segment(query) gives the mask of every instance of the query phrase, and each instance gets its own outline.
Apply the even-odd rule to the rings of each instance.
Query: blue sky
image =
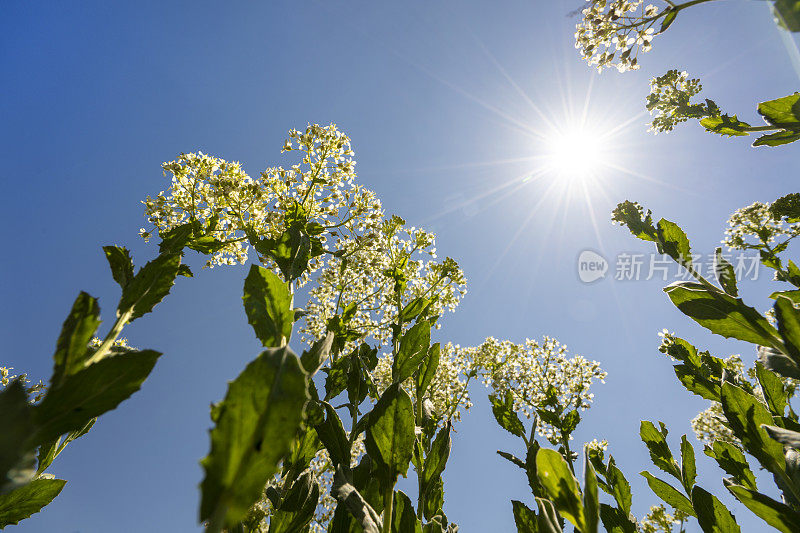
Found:
[[[680,388],[667,360],[657,352],[659,329],[666,327],[721,356],[741,351],[745,361],[754,358],[747,346],[711,336],[671,307],[658,280],[579,282],[575,258],[585,248],[613,256],[651,251],[608,220],[616,202],[633,198],[684,227],[697,251],[713,252],[732,210],[796,191],[797,144],[772,150],[707,135],[692,123],[667,136],[647,134],[643,108],[650,78],[676,66],[702,78],[706,94],[724,109],[756,124],[755,102],[794,93],[799,78],[764,2],[723,2],[688,10],[643,58],[640,72],[597,74],[582,62],[573,47],[574,19],[566,17],[581,1],[459,2],[141,2],[114,5],[104,2],[8,2],[0,26],[0,59],[4,80],[0,111],[0,154],[7,201],[0,215],[5,252],[0,261],[0,362],[46,380],[59,327],[79,289],[98,297],[108,325],[118,296],[99,246],[113,243],[128,246],[140,266],[156,252],[136,236],[143,223],[141,199],[168,187],[159,165],[183,152],[198,150],[241,162],[251,174],[283,161],[279,152],[288,128],[335,122],[352,137],[361,182],[378,193],[387,211],[438,233],[438,253],[458,259],[470,282],[470,292],[456,314],[446,317],[439,339],[474,346],[490,335],[519,342],[526,337],[556,336],[574,352],[599,361],[610,374],[575,437],[580,441],[604,437],[634,488],[634,510],[640,517],[655,500],[637,472],[652,467],[638,436],[639,419],[662,419],[669,426],[673,443],[690,430],[689,421],[705,404]],[[66,450],[49,470],[70,482],[47,509],[16,528],[20,531],[196,531],[200,459],[208,452],[208,404],[223,397],[227,383],[260,351],[240,305],[245,266],[200,270],[201,258],[189,257],[197,276],[180,280],[163,305],[125,331],[132,345],[165,352],[143,389]],[[483,387],[471,391],[477,404],[458,426],[445,483],[447,514],[467,532],[514,530],[510,499],[530,500],[523,474],[493,452],[520,450],[491,420]],[[529,132],[551,137],[548,121],[568,129],[586,107],[589,121],[604,131],[626,123],[605,147],[619,169],[608,169],[586,195],[545,194],[553,179],[521,181],[538,167],[530,158],[544,151],[544,143]],[[724,498],[719,469],[696,447],[703,486]],[[765,310],[772,281],[743,282],[744,299]],[[758,526],[741,506],[730,505],[745,530]]]

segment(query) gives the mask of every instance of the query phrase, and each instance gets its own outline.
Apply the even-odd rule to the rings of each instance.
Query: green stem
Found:
[[[118,316],[114,324],[102,343],[90,358],[86,361],[85,366],[88,366],[97,362],[105,358],[124,327],[130,319],[133,313],[133,307]]]
[[[393,506],[393,496],[394,488],[393,484],[386,488],[384,495],[384,503],[383,522],[382,533],[391,533],[392,518]]]
[[[423,475],[423,469],[417,470],[418,490],[418,497],[417,516],[419,520],[422,520],[424,498]],[[415,418],[416,426],[421,427],[422,425],[422,401],[424,400],[417,389],[415,411]],[[414,382],[418,384],[418,378],[417,380],[418,373],[414,373]],[[425,459],[420,458],[421,461]]]
[[[716,1],[714,0],[694,0],[675,6],[674,9],[679,10],[680,10],[699,4],[706,3],[712,1]]]
[[[562,432],[562,438],[566,457],[569,467],[573,474],[575,473],[572,454],[571,450],[569,446],[569,434]]]

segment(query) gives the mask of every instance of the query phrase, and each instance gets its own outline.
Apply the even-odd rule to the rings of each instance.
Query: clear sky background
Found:
[[[583,63],[572,46],[575,20],[566,14],[582,5],[580,0],[376,2],[351,0],[292,2],[5,2],[0,27],[0,160],[5,202],[0,214],[3,250],[0,262],[0,362],[47,381],[53,349],[62,322],[79,289],[98,297],[108,326],[119,295],[99,246],[114,243],[130,247],[139,266],[157,253],[136,235],[143,223],[141,199],[169,187],[159,165],[183,152],[198,150],[241,162],[251,174],[287,160],[279,154],[287,129],[334,122],[352,138],[360,181],[378,193],[387,211],[438,233],[439,255],[456,257],[468,277],[470,291],[457,313],[446,317],[437,339],[476,346],[488,335],[520,342],[526,337],[555,336],[575,352],[600,361],[609,375],[575,436],[578,442],[604,437],[634,489],[634,512],[641,517],[656,500],[637,472],[653,468],[637,433],[640,419],[664,420],[674,446],[705,402],[684,392],[658,348],[657,331],[666,327],[720,356],[741,352],[747,362],[755,357],[747,345],[712,336],[679,313],[661,291],[664,281],[601,281],[587,286],[577,279],[576,257],[588,248],[612,258],[622,252],[651,252],[651,248],[610,223],[610,212],[619,200],[634,199],[684,227],[698,252],[709,253],[719,244],[728,215],[737,208],[797,191],[798,146],[752,149],[747,139],[723,140],[690,123],[669,135],[648,135],[644,102],[650,78],[676,66],[702,78],[706,95],[744,120],[758,124],[754,103],[797,91],[798,76],[765,2],[724,1],[689,9],[641,60],[640,72],[598,74]],[[241,289],[246,266],[199,270],[203,259],[190,255],[196,278],[180,278],[171,295],[151,314],[125,329],[131,345],[165,352],[141,391],[102,419],[87,436],[69,446],[49,470],[69,483],[51,506],[12,530],[29,532],[196,531],[201,459],[208,451],[209,406],[260,349],[241,308]],[[522,452],[491,418],[483,387],[473,387],[474,409],[458,424],[445,481],[447,514],[465,533],[514,530],[510,499],[531,500],[523,473],[494,453],[498,449]],[[606,169],[585,195],[567,194],[548,178],[522,181],[536,170],[546,137],[554,135],[548,122],[568,129],[586,110],[589,122],[606,131],[618,128],[605,147],[617,168]],[[722,473],[696,443],[701,484],[730,503],[720,482]],[[746,301],[763,311],[774,283],[764,279],[740,284]],[[746,532],[762,525],[740,505],[730,505]]]

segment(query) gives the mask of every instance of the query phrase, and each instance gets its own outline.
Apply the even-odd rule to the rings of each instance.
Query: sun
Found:
[[[560,179],[570,183],[583,183],[597,179],[606,166],[603,135],[584,126],[576,126],[564,131],[554,132],[546,142],[545,157],[548,170]]]

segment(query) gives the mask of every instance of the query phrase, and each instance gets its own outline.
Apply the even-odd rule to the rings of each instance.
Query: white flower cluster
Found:
[[[593,440],[585,444],[585,446],[591,454],[592,453],[598,454],[602,457],[606,451],[608,447],[608,443],[605,439],[598,441],[597,439],[593,439]]]
[[[653,26],[662,15],[658,7],[650,4],[645,6],[642,0],[588,0],[589,6],[582,10],[583,19],[577,24],[575,36],[576,42],[575,47],[580,50],[582,57],[591,65],[596,65],[599,72],[608,67],[616,67],[619,72],[638,69],[638,53],[649,51],[656,32]]]
[[[676,508],[674,514],[668,513],[665,506],[662,503],[657,506],[652,506],[647,514],[642,520],[640,524],[640,533],[672,533],[674,524],[679,526],[679,531],[683,531],[683,524],[690,516]]]
[[[305,326],[302,331],[304,340],[311,342],[325,335],[327,321],[350,305],[356,305],[356,311],[348,326],[359,332],[362,338],[371,338],[385,345],[391,338],[391,324],[395,323],[400,307],[418,297],[424,297],[432,301],[428,315],[439,316],[445,311],[454,311],[466,291],[466,281],[463,273],[454,260],[447,258],[441,262],[436,262],[435,236],[421,229],[403,227],[404,221],[398,217],[392,217],[362,236],[348,241],[342,240],[335,245],[343,253],[341,257],[331,257],[310,291]],[[398,275],[406,285],[406,292],[401,295],[394,290]]]
[[[691,98],[703,90],[699,79],[689,79],[686,71],[680,72],[674,68],[661,76],[651,79],[650,84],[650,93],[647,98],[646,107],[653,117],[649,130],[655,133],[671,131],[676,124],[684,122],[691,118],[699,118],[710,114],[707,104],[690,104]]]
[[[18,377],[23,385],[27,385],[31,383],[26,374],[17,375],[11,374],[13,367],[6,367],[0,366],[0,385],[5,388]],[[31,403],[36,403],[43,397],[46,392],[46,385],[40,380],[35,384],[25,388]]]
[[[474,370],[482,377],[484,384],[501,397],[510,392],[514,400],[514,409],[529,418],[535,415],[537,409],[543,409],[549,403],[556,411],[565,413],[573,409],[585,410],[590,407],[594,395],[589,391],[593,380],[600,380],[603,384],[607,373],[602,370],[598,362],[588,360],[579,355],[568,357],[568,348],[552,338],[545,336],[540,344],[537,340],[526,339],[521,345],[488,337],[480,347],[467,349],[467,355],[472,361]],[[560,443],[561,435],[553,426],[539,419],[537,432],[555,444]]]
[[[731,443],[741,445],[739,440],[727,426],[725,423],[725,418],[720,402],[711,402],[708,408],[702,411],[691,420],[691,426],[698,440],[710,445],[717,441],[722,441]]]
[[[366,224],[382,217],[381,206],[373,193],[354,183],[355,174],[350,139],[338,130],[334,124],[325,127],[310,124],[305,131],[291,130],[282,151],[297,151],[301,153],[300,161],[287,169],[280,167],[268,168],[256,179],[250,177],[238,162],[230,162],[201,153],[182,154],[177,160],[163,164],[164,173],[172,175],[170,191],[159,193],[156,198],[147,197],[144,201],[146,219],[162,233],[187,222],[199,222],[211,236],[225,245],[208,260],[207,266],[244,263],[248,255],[248,234],[260,238],[275,238],[283,232],[287,212],[299,208],[308,219],[317,223],[336,239],[347,238]],[[148,240],[154,230],[141,229],[140,234]],[[319,266],[318,261],[314,261],[311,270]]]
[[[439,364],[435,375],[425,394],[425,400],[429,401],[431,413],[435,420],[441,425],[452,419],[461,420],[461,410],[469,410],[473,405],[468,392],[468,385],[472,375],[472,362],[468,355],[468,351],[462,349],[457,345],[447,343],[441,347]],[[372,373],[376,386],[381,394],[392,384],[392,359],[390,355],[384,355]],[[413,394],[413,380],[411,377],[404,385],[405,389]]]
[[[120,337],[115,340],[112,345],[117,351],[136,351],[136,349],[128,344],[128,339],[125,337]],[[102,344],[103,340],[98,337],[93,337],[89,343],[89,348],[94,349],[98,348]]]
[[[777,239],[785,237],[788,241],[800,235],[800,222],[788,223],[781,219],[775,220],[770,212],[770,203],[755,202],[749,206],[739,209],[732,214],[728,221],[729,226],[725,231],[726,236],[722,243],[731,249],[751,249],[756,248],[763,244],[768,245],[774,243]]]

